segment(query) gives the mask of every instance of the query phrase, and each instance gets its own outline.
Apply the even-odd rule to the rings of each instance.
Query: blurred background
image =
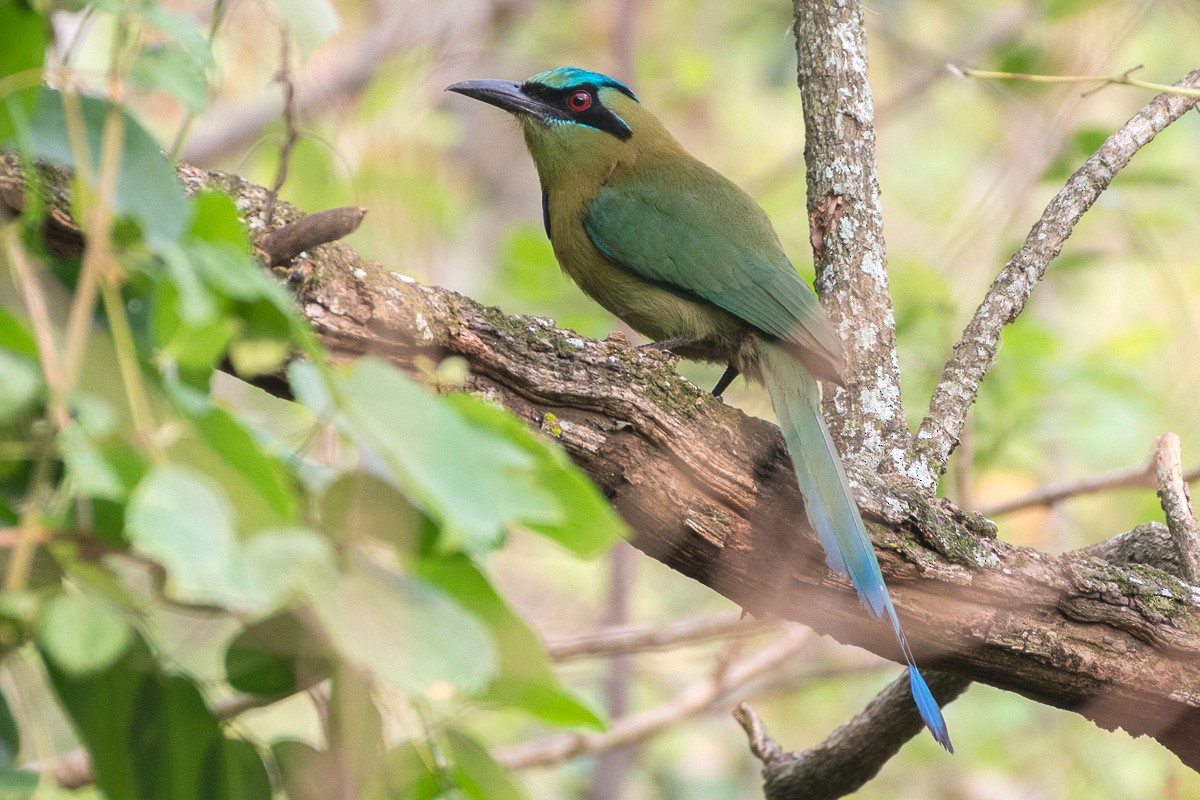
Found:
[[[515,125],[501,111],[443,92],[452,81],[488,77],[518,80],[552,66],[579,65],[622,78],[693,153],[744,187],[768,210],[797,268],[810,279],[801,121],[789,3],[730,3],[719,0],[412,0],[336,3],[341,32],[319,46],[287,52],[300,130],[281,195],[309,211],[354,203],[370,213],[349,243],[390,270],[453,289],[513,313],[546,316],[595,338],[621,327],[561,276],[542,230],[537,179]],[[1150,91],[1121,86],[1027,84],[955,78],[944,65],[1067,75],[1112,75],[1143,64],[1139,77],[1168,84],[1200,62],[1200,7],[1192,0],[1157,2],[881,2],[869,5],[867,19],[889,258],[908,420],[917,425],[952,344],[987,287],[1064,179],[1111,133],[1151,97]],[[1169,429],[1182,437],[1185,468],[1200,462],[1200,114],[1191,113],[1139,154],[1088,214],[1004,341],[942,490],[965,507],[983,510],[1042,486],[1145,463],[1156,436]],[[1154,743],[1100,730],[1082,718],[977,685],[946,712],[959,754],[949,759],[927,735],[916,738],[858,796],[865,798],[1200,798],[1200,779]],[[736,612],[726,600],[624,546],[602,562],[580,563],[541,541],[517,536],[490,565],[509,597],[549,643],[610,625],[651,625]],[[520,772],[531,797],[723,799],[761,796],[757,765],[724,702],[606,756],[571,759]],[[231,1],[216,40],[212,103],[187,125],[182,157],[271,185],[283,145],[280,20],[263,2]],[[896,665],[813,636],[796,657],[741,687],[784,748],[816,744],[900,672]],[[739,637],[644,654],[565,661],[564,680],[616,716],[672,706],[724,663],[756,646]],[[1113,491],[996,517],[1002,539],[1061,553],[1163,517],[1152,489]],[[542,735],[527,718],[480,710],[468,723],[498,749]],[[150,92],[133,104],[144,123],[166,143],[174,141],[187,112],[167,94]],[[72,63],[103,70],[105,35],[80,36]],[[771,417],[766,395],[739,382],[725,398],[751,413]],[[267,734],[291,723],[277,710],[248,715],[244,724]],[[182,0],[162,4],[207,26],[213,3]],[[719,371],[684,362],[680,371],[707,388]]]

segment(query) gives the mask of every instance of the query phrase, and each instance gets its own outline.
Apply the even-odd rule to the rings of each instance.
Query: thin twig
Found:
[[[295,86],[292,75],[290,60],[290,33],[285,26],[281,31],[281,64],[274,80],[281,85],[283,92],[283,105],[282,114],[285,126],[286,136],[281,149],[279,164],[274,184],[269,193],[263,214],[264,224],[269,229],[273,220],[274,211],[279,191],[286,181],[290,157],[292,150],[299,139],[295,106]]]
[[[944,470],[951,453],[957,445],[968,412],[998,350],[1001,330],[1019,316],[1034,288],[1073,231],[1076,224],[1133,156],[1162,130],[1195,106],[1200,98],[1171,93],[1157,96],[1119,129],[1079,168],[1046,208],[1024,242],[998,275],[952,352],[917,435],[912,453],[917,482],[930,485]],[[1176,87],[1200,88],[1200,70],[1194,70],[1176,83]]]
[[[778,622],[742,618],[741,612],[732,612],[678,621],[662,625],[615,626],[584,635],[548,642],[545,648],[551,660],[562,661],[580,658],[607,656],[619,653],[632,653],[669,648],[680,645],[698,643],[731,636],[750,636],[775,628]]]
[[[947,68],[953,73],[966,77],[985,79],[1014,80],[1041,83],[1096,83],[1101,84],[1083,94],[1090,94],[1108,85],[1124,85],[1151,90],[1162,93],[1172,93],[1200,99],[1200,88],[1195,88],[1144,81],[1130,77],[1132,73],[1142,69],[1144,65],[1139,65],[1116,75],[1049,75],[992,71],[958,67],[952,64],[947,64]]]
[[[1156,488],[1154,465],[1152,461],[1138,467],[1103,473],[1079,479],[1044,486],[1026,494],[976,509],[979,513],[988,518],[999,516],[1034,507],[1050,506],[1074,497],[1117,489],[1136,488]],[[1183,480],[1188,483],[1200,480],[1200,465],[1183,472]]]
[[[70,421],[66,400],[66,380],[53,333],[54,329],[43,289],[21,243],[18,225],[11,225],[6,232],[5,252],[28,313],[38,351],[38,358],[47,390],[52,422],[59,429],[64,428]]]
[[[631,742],[641,741],[682,720],[706,711],[719,703],[732,692],[791,658],[807,645],[814,633],[804,628],[793,628],[759,651],[715,675],[710,675],[686,688],[670,702],[614,722],[606,732],[593,734],[562,734],[506,748],[495,753],[496,760],[505,767],[516,770],[546,766],[583,755],[594,755]]]
[[[1158,495],[1165,515],[1167,526],[1179,555],[1183,576],[1190,584],[1200,583],[1200,524],[1191,505],[1188,485],[1184,480],[1181,463],[1181,449],[1179,437],[1173,433],[1165,433],[1159,439],[1155,448],[1154,463],[1158,486]]]

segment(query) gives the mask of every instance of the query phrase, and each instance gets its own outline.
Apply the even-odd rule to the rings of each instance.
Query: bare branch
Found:
[[[922,730],[923,725],[912,701],[907,673],[896,678],[859,714],[846,724],[833,731],[822,744],[802,752],[785,754],[769,735],[759,719],[744,703],[735,711],[735,717],[747,732],[752,752],[763,762],[765,800],[832,800],[854,792],[875,776],[902,745]],[[969,678],[941,673],[929,673],[926,680],[940,705],[951,702],[970,685]]]
[[[297,256],[313,247],[341,239],[358,229],[367,212],[365,208],[350,206],[326,210],[308,215],[272,231],[260,241],[259,248],[266,256],[267,266],[280,266],[288,263]]]
[[[274,210],[279,191],[285,183],[287,177],[291,153],[300,138],[297,122],[295,106],[295,83],[292,75],[290,49],[291,34],[287,26],[281,26],[280,33],[281,38],[280,67],[273,80],[282,87],[282,117],[284,122],[286,135],[282,145],[275,180],[269,194],[263,217],[265,227],[272,228]]]
[[[509,769],[526,769],[551,765],[570,758],[601,753],[616,747],[643,740],[680,721],[707,711],[727,699],[728,695],[790,659],[803,649],[813,636],[812,630],[793,627],[760,651],[689,686],[668,703],[615,721],[606,732],[593,734],[573,733],[561,734],[500,750],[495,755],[497,761]]]
[[[1195,106],[1199,99],[1171,92],[1157,96],[1105,141],[1103,145],[1076,171],[1044,211],[1026,239],[995,280],[954,348],[919,430],[913,451],[914,468],[925,473],[922,484],[928,486],[943,472],[962,431],[969,410],[998,349],[1002,329],[1016,319],[1051,261],[1057,256],[1080,218],[1139,150],[1155,138],[1159,132]],[[1200,88],[1200,70],[1194,70],[1175,83],[1176,87]]]
[[[685,644],[693,644],[731,636],[745,637],[759,634],[778,626],[778,622],[762,621],[743,617],[741,612],[734,611],[729,613],[683,620],[661,625],[626,626],[607,628],[593,633],[547,643],[546,648],[550,658],[556,661],[564,661],[579,658],[611,655],[615,653],[632,653],[669,648]]]
[[[977,509],[978,513],[989,518],[999,516],[1034,507],[1051,506],[1070,498],[1117,489],[1140,488],[1156,488],[1154,462],[1150,461],[1139,467],[1103,473],[1079,479],[1044,486],[1026,494]],[[1182,479],[1188,483],[1200,480],[1200,467],[1193,467],[1183,473]]]
[[[893,311],[887,271],[880,195],[876,170],[876,153],[872,98],[867,75],[867,50],[862,8],[858,0],[835,0],[825,3],[795,0],[794,11],[799,86],[804,109],[808,207],[816,273],[816,288],[846,348],[846,387],[827,393],[828,421],[843,457],[873,468],[901,463],[910,445],[901,404]]]
[[[1155,471],[1158,483],[1158,495],[1166,518],[1166,522],[1177,551],[1185,580],[1193,584],[1200,584],[1200,525],[1192,508],[1187,484],[1184,480],[1181,465],[1181,450],[1179,438],[1175,433],[1164,433],[1158,441],[1154,457]]]

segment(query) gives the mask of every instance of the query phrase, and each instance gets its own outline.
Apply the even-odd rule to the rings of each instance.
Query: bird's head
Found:
[[[634,139],[643,120],[654,119],[643,111],[636,97],[628,87],[611,77],[579,68],[561,67],[537,74],[522,83],[500,80],[471,80],[450,85],[447,89],[501,108],[513,114],[522,126],[529,149],[540,169],[559,163],[577,163],[582,159],[621,151]]]

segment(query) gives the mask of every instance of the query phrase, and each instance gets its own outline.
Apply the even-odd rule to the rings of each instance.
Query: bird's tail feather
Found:
[[[920,715],[936,740],[953,753],[944,718],[926,683],[918,670],[887,591],[873,548],[851,493],[848,481],[820,410],[820,391],[818,383],[793,355],[775,343],[762,339],[759,345],[762,371],[790,454],[809,518],[826,552],[829,568],[849,577],[864,605],[877,617],[886,616],[894,629],[909,668],[911,690]]]

